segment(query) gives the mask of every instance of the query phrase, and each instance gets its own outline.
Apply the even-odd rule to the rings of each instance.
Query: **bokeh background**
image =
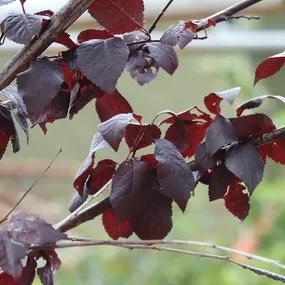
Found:
[[[209,39],[191,44],[188,49],[179,53],[180,67],[172,78],[161,70],[157,80],[144,87],[140,87],[126,74],[119,80],[119,90],[129,101],[137,113],[144,115],[144,122],[150,121],[157,112],[166,109],[181,111],[195,105],[203,107],[203,97],[213,91],[219,91],[238,86],[242,87],[242,94],[237,100],[236,105],[251,97],[267,94],[284,95],[284,70],[273,78],[264,81],[253,88],[254,70],[258,63],[266,57],[283,51],[285,46],[285,7],[281,1],[267,0],[251,9],[248,13],[262,16],[260,21],[239,20],[218,25],[215,29],[209,32]],[[48,164],[57,151],[62,148],[63,152],[46,175],[37,185],[21,205],[19,209],[29,211],[43,217],[52,223],[58,222],[68,214],[68,204],[75,191],[72,186],[74,175],[87,154],[91,139],[97,129],[98,121],[93,101],[72,120],[60,120],[49,126],[46,137],[38,127],[31,129],[29,146],[25,144],[25,140],[22,134],[22,149],[18,154],[14,154],[9,150],[0,162],[0,216],[4,215]],[[68,249],[58,251],[64,265],[56,274],[56,285],[154,284],[237,285],[245,284],[260,285],[274,284],[273,282],[222,262],[172,254],[142,251],[138,252],[108,247]],[[222,201],[209,203],[206,186],[199,186],[184,215],[174,206],[174,227],[168,238],[207,241],[232,247],[280,260],[285,263],[284,239],[285,235],[285,195],[284,182],[285,168],[268,160],[264,180],[256,190],[251,200],[251,211],[249,216],[242,224],[226,210]],[[197,18],[208,15],[238,1],[224,1],[214,0],[194,1],[176,0],[161,22],[155,35],[157,39],[163,29],[179,19]],[[72,231],[73,235],[95,238],[107,238],[99,218]],[[285,107],[275,102],[266,102],[260,110],[271,115],[278,126],[285,125]],[[47,1],[27,0],[26,11],[31,12],[51,8],[56,12],[67,0]],[[155,16],[165,4],[167,0],[146,0],[146,25],[149,26]],[[69,29],[74,39],[80,30],[97,27],[96,21],[85,15]],[[20,47],[7,41],[0,49],[0,61],[2,68]],[[19,3],[0,7],[1,21],[9,11],[20,11]],[[98,159],[108,156],[117,161],[123,160],[124,146],[122,153],[105,152],[98,154]],[[58,54],[60,46],[51,46],[47,54],[52,55]],[[225,114],[234,114],[234,108],[224,105]],[[35,285],[41,284],[36,280]]]

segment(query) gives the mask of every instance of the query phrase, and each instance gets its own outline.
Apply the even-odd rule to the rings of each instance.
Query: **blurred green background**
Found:
[[[25,138],[21,135],[22,151],[15,155],[9,150],[1,161],[0,170],[0,212],[3,216],[8,210],[41,172],[58,150],[62,148],[63,152],[46,175],[34,189],[31,195],[25,199],[20,208],[42,216],[53,224],[64,218],[68,213],[67,209],[68,203],[74,192],[72,184],[75,173],[87,154],[90,142],[99,122],[92,102],[72,120],[60,120],[48,126],[48,132],[46,137],[37,126],[31,130],[29,145],[25,145]],[[263,59],[282,50],[223,50],[191,49],[179,53],[180,68],[172,77],[160,71],[157,80],[144,87],[140,87],[125,73],[119,82],[119,90],[129,100],[136,113],[144,115],[144,122],[149,122],[157,112],[166,109],[181,111],[195,105],[203,108],[203,97],[213,91],[219,91],[238,86],[242,86],[242,93],[234,106],[251,97],[267,94],[284,95],[284,70],[273,78],[264,81],[253,88],[254,72],[256,66]],[[218,261],[202,259],[186,256],[146,251],[130,251],[123,249],[104,247],[66,249],[58,251],[63,264],[56,275],[56,285],[145,284],[182,284],[209,285],[217,284],[230,285],[252,284],[265,285],[273,284],[273,281],[260,277],[229,264]],[[242,223],[227,212],[222,201],[209,203],[206,186],[199,186],[184,215],[174,206],[174,226],[168,238],[177,239],[207,241],[232,247],[280,260],[285,263],[284,239],[285,235],[285,199],[284,182],[285,168],[268,160],[266,168],[265,178],[252,197],[250,216]],[[284,29],[284,14],[264,16],[259,22],[236,22],[231,24],[226,28],[243,30]],[[100,239],[108,238],[103,229],[99,218],[72,231],[72,235]],[[285,108],[274,102],[266,102],[260,110],[271,115],[278,126],[285,125]],[[125,149],[123,145],[121,153],[103,152],[98,154],[97,159],[109,157],[117,161],[123,160]],[[1,53],[1,65],[8,61],[13,52]],[[234,108],[223,105],[226,114],[234,114]],[[171,23],[161,23],[162,27]],[[277,268],[267,266],[268,270]],[[41,284],[36,280],[35,285]]]

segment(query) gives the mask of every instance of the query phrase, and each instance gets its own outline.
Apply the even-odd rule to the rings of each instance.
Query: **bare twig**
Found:
[[[118,241],[108,240],[96,240],[80,238],[72,237],[68,238],[73,242],[69,244],[71,246],[98,245],[120,245],[124,244],[141,245],[149,246],[154,245],[177,245],[192,246],[204,248],[210,248],[210,249],[222,251],[228,254],[233,254],[245,257],[249,260],[253,260],[260,261],[264,263],[273,265],[283,269],[285,269],[285,265],[280,262],[280,261],[248,253],[240,250],[219,245],[213,243],[196,241],[186,240],[143,240],[134,241],[122,240]],[[69,245],[66,242],[64,245]]]
[[[50,168],[59,155],[61,154],[62,150],[63,149],[60,149],[53,158],[48,165],[43,171],[31,185],[25,192],[12,209],[0,220],[0,224],[6,221],[8,218],[16,209],[22,202],[25,198],[33,189],[39,182],[42,178],[47,172]]]
[[[55,247],[59,249],[74,247],[95,246],[112,246],[130,249],[132,250],[136,249],[153,250],[163,252],[176,253],[194,256],[196,257],[214,259],[223,261],[228,262],[250,271],[260,276],[264,276],[274,280],[279,281],[285,283],[285,276],[257,267],[236,261],[227,255],[220,255],[208,253],[187,250],[178,248],[157,246],[154,244],[172,244],[170,245],[179,244],[189,244],[202,246],[203,245],[214,248],[219,249],[227,249],[223,251],[239,254],[245,256],[251,256],[251,259],[256,259],[260,261],[272,261],[270,262],[266,262],[275,265],[282,265],[277,261],[268,259],[254,255],[247,254],[240,251],[220,246],[214,247],[216,246],[205,243],[194,242],[188,241],[169,241],[165,240],[141,241],[136,241],[122,240],[118,241],[106,240],[96,240],[92,241],[90,240],[82,239],[82,241],[77,241],[78,239],[74,239],[76,241],[69,242],[58,244]],[[45,246],[35,246],[30,249],[37,249],[42,248]]]
[[[149,33],[152,33],[156,28],[158,23],[165,13],[170,6],[173,2],[175,0],[169,0],[165,7],[163,9],[153,23],[149,29]]]

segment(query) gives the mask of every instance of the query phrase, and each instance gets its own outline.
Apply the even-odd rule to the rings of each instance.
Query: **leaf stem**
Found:
[[[151,34],[156,28],[158,23],[165,13],[170,6],[173,2],[175,0],[170,0],[163,9],[157,17],[149,29],[149,34]]]
[[[16,209],[22,202],[25,198],[33,189],[39,182],[42,178],[47,172],[50,168],[59,155],[61,154],[62,150],[63,149],[60,149],[53,158],[48,165],[43,171],[31,185],[25,192],[22,196],[10,211],[0,220],[0,224],[6,221],[8,218]]]

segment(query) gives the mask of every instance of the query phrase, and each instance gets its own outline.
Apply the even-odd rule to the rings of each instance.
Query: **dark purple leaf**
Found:
[[[21,275],[22,269],[22,260],[25,256],[28,249],[24,245],[13,240],[9,232],[5,230],[0,230],[0,266],[6,273],[10,274],[13,278],[17,280]]]
[[[43,285],[54,285],[54,282],[53,273],[51,269],[48,265],[43,266],[45,267],[39,268],[37,269],[37,273]]]
[[[13,14],[11,15],[10,15],[2,22],[1,27],[3,32],[6,36],[9,39],[17,43],[26,45],[30,43],[34,37],[36,37],[39,35],[42,28],[42,17],[37,15],[21,14]]]
[[[234,128],[229,120],[221,116],[217,116],[213,122],[212,122],[207,131],[205,144],[207,153],[211,156],[212,156],[219,150],[223,147],[237,141],[238,139],[237,135]]]
[[[168,28],[167,29],[161,37],[160,40],[161,43],[164,44],[168,45],[173,47],[177,45],[179,41],[181,35],[185,27],[184,23],[179,23],[174,25],[173,25]]]
[[[11,112],[12,117],[16,120],[18,124],[25,133],[27,137],[27,143],[29,140],[29,131],[27,119],[27,111],[22,98],[18,93],[17,89],[16,88],[12,86],[8,86],[8,87],[2,90],[1,91],[1,92],[5,97],[9,99],[9,104]]]
[[[176,53],[173,47],[164,44],[158,43],[149,43],[146,45],[149,51],[150,56],[155,60],[158,65],[168,73],[172,75],[176,70],[178,66],[178,58]]]
[[[117,170],[114,175],[112,185],[112,191],[110,196],[110,200],[112,208],[116,217],[122,222],[128,220],[133,217],[139,216],[149,200],[149,196],[151,195],[153,187],[153,173],[152,169],[148,165],[148,164],[142,161],[138,161],[133,159],[122,163]]]
[[[36,216],[31,215],[21,212],[14,215],[10,218],[9,223],[8,229],[12,236],[13,240],[25,245],[29,246],[33,244],[52,244],[58,241],[66,238],[66,235],[55,230],[52,225],[46,222],[42,219]]]
[[[9,141],[11,140],[14,153],[19,151],[20,148],[19,143],[18,135],[15,126],[11,113],[6,105],[0,103],[0,160],[5,152]]]
[[[207,153],[205,143],[202,143],[198,148],[195,154],[195,164],[196,168],[202,171],[206,171],[206,170],[210,169],[215,166],[216,162],[214,158]]]
[[[114,150],[117,151],[119,147],[121,141],[125,134],[125,131],[127,126],[133,118],[133,116],[130,112],[126,114],[119,114],[102,123],[98,125],[98,130],[101,134],[103,138],[107,141]]]
[[[218,166],[210,173],[209,178],[209,197],[210,201],[212,201],[223,198],[227,191],[229,185],[235,181],[236,177],[226,168],[224,164],[221,164]]]
[[[191,170],[178,150],[172,143],[167,140],[163,139],[156,140],[155,151],[155,157],[158,162],[157,167],[157,175],[161,193],[162,193],[174,200],[183,211],[185,210],[187,203],[193,192],[195,187],[195,182],[193,174]]]
[[[106,40],[92,40],[81,44],[77,51],[77,62],[78,66],[85,76],[94,83],[98,86],[105,91],[110,93],[115,90],[116,84],[126,65],[128,60],[129,50],[123,39],[116,37],[114,37]]]
[[[184,29],[180,36],[179,40],[178,45],[180,49],[183,49],[198,35],[195,33],[190,29]]]
[[[33,62],[28,70],[22,73],[17,76],[17,82],[18,90],[19,94],[23,97],[23,100],[27,108],[29,118],[33,125],[44,122],[43,117],[46,117],[47,108],[51,103],[58,93],[64,81],[64,79],[59,66],[56,62],[52,62],[45,58],[41,59]]]
[[[240,106],[238,107],[237,111],[237,115],[240,116],[244,111],[244,110],[256,108],[260,106],[265,100],[270,99],[275,99],[283,103],[285,103],[285,97],[281,96],[267,95],[263,95],[265,96],[256,97],[247,101]]]
[[[239,145],[235,147],[231,150],[229,152],[226,156],[225,164],[228,169],[237,177],[243,181],[247,187],[250,194],[252,194],[256,187],[261,181],[263,177],[264,167],[264,163],[260,155],[257,150],[252,144],[247,143],[245,144]]]
[[[147,206],[141,214],[136,216],[135,218],[131,219],[131,224],[132,228],[138,237],[143,240],[155,240],[164,239],[170,231],[172,227],[172,200],[155,190],[152,194],[151,199],[149,199]]]

